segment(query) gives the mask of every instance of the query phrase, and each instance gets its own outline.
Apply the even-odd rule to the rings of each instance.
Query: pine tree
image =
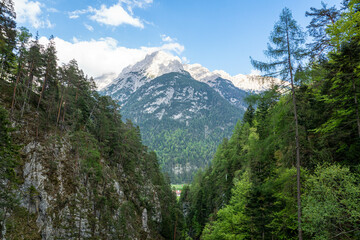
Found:
[[[292,13],[288,8],[284,8],[280,16],[280,20],[275,25],[270,37],[271,45],[269,42],[265,55],[273,60],[268,63],[258,61],[251,59],[252,65],[256,68],[267,73],[266,76],[281,77],[282,80],[290,82],[291,88],[293,106],[295,127],[296,156],[297,178],[297,190],[298,212],[298,235],[300,240],[302,239],[301,216],[300,168],[300,154],[299,133],[298,118],[295,92],[296,86],[294,80],[294,76],[297,66],[299,66],[305,54],[305,50],[303,49],[303,45],[305,42],[305,35],[292,17]]]
[[[14,11],[14,5],[12,0],[4,0],[0,2],[0,80],[3,76],[5,71],[7,71],[11,67],[11,63],[14,58],[13,50],[16,46],[16,24],[15,19],[16,15]]]
[[[25,64],[26,59],[25,59],[28,53],[27,47],[29,43],[29,39],[30,39],[32,35],[28,32],[30,31],[24,27],[21,27],[18,33],[17,40],[19,47],[18,45],[17,62],[17,70],[15,83],[13,93],[12,103],[11,107],[11,111],[13,111],[16,99],[17,88],[19,84],[21,79],[25,76],[24,70]]]
[[[255,112],[255,110],[252,105],[253,104],[250,104],[244,114],[243,121],[245,123],[249,123],[251,127],[252,126]]]
[[[324,133],[332,131],[337,128],[342,127],[342,128],[356,124],[358,138],[360,139],[360,128],[359,91],[358,91],[360,83],[359,78],[359,74],[357,71],[357,67],[360,63],[360,46],[358,41],[352,41],[342,45],[341,49],[338,53],[329,55],[331,60],[327,65],[327,68],[329,72],[329,79],[328,83],[331,84],[331,89],[327,95],[323,96],[323,100],[328,104],[332,106],[332,115],[328,121],[321,126],[318,130]]]
[[[43,80],[42,87],[39,98],[37,108],[39,108],[39,106],[43,97],[44,93],[45,90],[49,90],[50,89],[54,91],[57,87],[56,79],[57,77],[57,60],[55,44],[53,35],[49,38],[49,43],[44,52],[44,59],[45,67],[44,76]]]
[[[308,45],[310,54],[313,58],[316,57],[322,57],[326,55],[330,51],[334,49],[339,49],[339,42],[335,43],[336,44],[332,43],[331,38],[328,33],[327,28],[334,28],[336,22],[340,16],[340,11],[334,6],[328,9],[327,6],[323,1],[321,10],[314,7],[310,8],[311,12],[306,12],[306,17],[313,17],[310,23],[307,27],[309,30],[309,35],[313,37],[313,42]]]
[[[38,35],[37,34],[35,40],[32,41],[31,44],[27,57],[26,62],[27,60],[27,70],[26,68],[27,75],[24,79],[25,91],[23,104],[21,112],[21,115],[23,115],[26,107],[30,99],[33,92],[34,81],[39,79],[41,75],[42,71],[43,62],[42,49],[43,46],[39,43]]]

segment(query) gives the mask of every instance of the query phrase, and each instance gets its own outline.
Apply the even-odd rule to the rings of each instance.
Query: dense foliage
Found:
[[[48,189],[48,191],[60,191],[56,193],[54,212],[45,213],[52,216],[56,229],[67,229],[64,233],[58,232],[63,239],[128,239],[132,236],[170,239],[176,230],[176,225],[181,226],[180,213],[168,179],[161,173],[156,154],[150,151],[142,144],[139,129],[130,122],[122,122],[119,107],[110,97],[100,96],[95,90],[94,82],[80,70],[75,59],[61,66],[57,66],[56,47],[51,37],[47,46],[42,46],[36,37],[32,38],[28,30],[24,28],[16,29],[12,0],[1,1],[0,44],[1,69],[0,82],[0,200],[0,236],[9,239],[40,239],[40,231],[37,227],[36,214],[39,214],[37,204],[41,195],[36,186],[24,186],[24,161],[28,156],[20,154],[21,145],[31,142],[56,148],[58,144],[70,144],[69,159],[65,162],[60,162],[55,156],[37,157],[35,161],[43,160],[46,168],[46,180],[56,186],[61,182],[61,189]],[[153,218],[148,220],[148,230],[141,230],[142,225],[138,222],[145,207],[151,215],[160,215],[158,219]],[[115,193],[121,191],[113,185],[114,180],[118,181],[125,197],[121,205]],[[82,232],[83,218],[90,227],[91,232]],[[60,167],[68,170],[61,179],[57,175]],[[61,216],[58,212],[66,206],[69,216]],[[143,186],[146,182],[151,188],[144,191]],[[90,212],[81,211],[90,207],[94,210]],[[136,229],[129,230],[129,226],[136,226]],[[15,133],[11,125],[17,128]],[[156,194],[156,202],[152,201]]]
[[[180,199],[183,207],[187,227],[184,231],[184,235],[196,239],[299,239],[298,231],[299,225],[298,218],[296,152],[296,129],[292,99],[296,98],[298,125],[299,152],[301,163],[301,228],[304,239],[360,239],[360,211],[359,207],[360,179],[360,154],[359,93],[360,81],[359,68],[360,64],[359,11],[359,1],[352,0],[343,2],[344,8],[340,10],[323,5],[323,9],[312,8],[308,15],[314,18],[309,27],[315,43],[308,45],[309,58],[302,57],[295,73],[293,93],[287,88],[276,88],[253,98],[257,105],[257,110],[249,107],[242,121],[238,123],[231,138],[226,140],[219,146],[211,165],[203,171],[199,172],[190,186],[186,186]],[[282,75],[290,74],[291,69],[283,69]],[[284,49],[277,53],[279,56],[288,50]],[[325,54],[318,49],[326,48]],[[275,31],[271,37],[276,40]]]

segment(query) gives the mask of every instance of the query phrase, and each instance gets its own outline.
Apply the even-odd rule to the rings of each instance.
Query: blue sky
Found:
[[[139,60],[147,54],[160,49],[169,51],[190,63],[198,63],[212,70],[223,70],[233,75],[240,74],[248,74],[253,70],[248,56],[258,59],[263,59],[263,51],[266,47],[269,35],[283,8],[287,7],[291,9],[294,17],[304,30],[311,19],[305,18],[305,12],[312,7],[320,8],[321,0],[148,0],[96,0],[92,1],[78,0],[14,0],[17,16],[18,26],[25,26],[34,34],[37,30],[43,42],[46,42],[44,37],[55,36],[60,61],[65,62],[73,58],[77,59],[80,65],[86,73],[95,77],[109,73],[116,75],[127,65]],[[340,4],[341,0],[323,0],[331,6]]]

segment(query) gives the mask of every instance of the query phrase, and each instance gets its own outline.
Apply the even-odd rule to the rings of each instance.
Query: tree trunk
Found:
[[[2,79],[3,73],[4,64],[5,58],[6,57],[2,56],[1,61],[0,77],[0,79]]]
[[[293,69],[291,61],[291,50],[290,48],[289,33],[287,29],[287,38],[288,58],[288,62],[290,75],[291,85],[292,99],[294,110],[295,131],[296,153],[296,158],[297,180],[297,194],[298,216],[298,236],[299,240],[303,240],[302,235],[301,216],[301,189],[300,178],[301,174],[300,167],[300,153],[299,138],[299,134],[298,119],[296,101],[295,90],[293,73]]]
[[[45,76],[44,81],[42,87],[42,89],[40,93],[39,100],[37,106],[37,110],[38,110],[42,97],[45,87],[48,73],[48,72],[47,70]]]
[[[25,93],[24,100],[21,112],[21,117],[23,116],[25,108],[27,102],[28,94],[28,92],[30,96],[31,95],[32,87],[32,83],[34,75],[33,74],[34,66],[34,62],[32,61],[29,74],[29,78],[27,84],[27,85]],[[30,94],[29,92],[30,89]]]
[[[360,124],[359,113],[359,109],[357,97],[356,92],[357,94],[356,90],[355,79],[353,79],[353,83],[354,99],[356,111],[356,116],[358,131],[358,135],[360,139]]]
[[[61,106],[62,106],[63,95],[62,94],[60,101],[58,109],[57,121],[57,125],[59,121]]]
[[[13,94],[11,109],[11,113],[13,112],[14,104],[15,106],[15,101],[17,86],[19,82],[22,68],[23,68],[23,67],[22,63],[21,66],[19,63],[19,68],[15,84]]]

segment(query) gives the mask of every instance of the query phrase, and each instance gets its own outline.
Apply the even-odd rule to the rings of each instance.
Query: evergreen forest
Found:
[[[298,26],[289,9],[283,9],[279,19],[270,35],[268,47],[264,52],[270,61],[264,62],[251,59],[253,66],[264,72],[264,78],[279,77],[287,84],[248,98],[250,104],[242,120],[238,122],[230,139],[224,139],[218,148],[210,166],[198,172],[191,184],[184,187],[180,200],[185,220],[184,235],[189,238],[206,240],[227,239],[360,239],[360,132],[359,109],[360,84],[360,5],[359,0],[343,1],[341,10],[323,4],[321,9],[312,8],[305,14],[312,19],[306,33]],[[306,34],[310,35],[311,41],[305,41]]]
[[[343,0],[340,8],[330,7],[323,3],[321,8],[312,8],[304,14],[311,20],[305,31],[299,26],[287,7],[282,10],[270,36],[268,45],[264,52],[267,62],[250,58],[252,65],[263,73],[263,79],[280,78],[284,84],[247,97],[248,108],[236,125],[230,138],[225,138],[218,147],[210,165],[198,171],[190,184],[184,186],[180,198],[176,199],[168,177],[160,171],[160,164],[155,153],[142,144],[139,127],[122,119],[119,105],[109,97],[100,95],[92,78],[84,74],[75,59],[59,66],[54,38],[50,36],[48,46],[40,45],[38,34],[32,35],[27,28],[16,26],[16,17],[12,0],[2,0],[0,4],[0,239],[173,239],[183,240],[196,239],[207,240],[340,239],[360,239],[360,115],[359,111],[360,83],[360,0]],[[187,139],[178,140],[184,133],[175,131],[162,133],[151,139],[165,138],[175,144],[191,144],[201,152],[206,152],[206,148],[195,143],[186,143]],[[161,154],[170,156],[164,148]]]
[[[171,190],[169,179],[162,173],[155,153],[150,151],[142,144],[139,129],[130,122],[123,122],[120,114],[119,107],[110,97],[102,96],[97,93],[93,79],[85,75],[74,59],[59,67],[54,39],[50,37],[48,46],[40,45],[37,35],[33,36],[25,27],[16,28],[15,15],[12,0],[0,1],[0,58],[1,62],[0,79],[0,239],[171,239],[174,233],[175,224],[181,213],[177,206],[175,194]]]

